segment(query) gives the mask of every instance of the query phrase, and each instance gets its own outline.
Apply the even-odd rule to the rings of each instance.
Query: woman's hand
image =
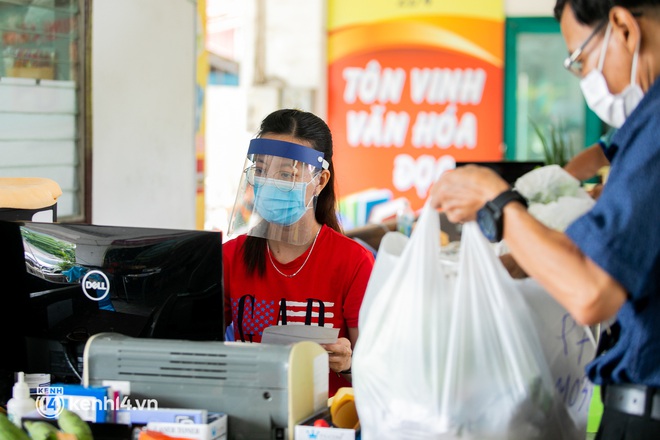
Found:
[[[494,171],[486,167],[474,165],[464,165],[441,175],[437,182],[433,186],[431,194],[432,206],[443,210],[451,222],[458,223],[474,220],[477,212],[487,201],[491,200],[504,191],[510,188],[509,184]]]
[[[324,349],[329,353],[329,366],[332,371],[339,373],[350,369],[352,362],[352,351],[349,339],[342,337],[343,338],[338,338],[336,342],[332,344],[321,344]]]

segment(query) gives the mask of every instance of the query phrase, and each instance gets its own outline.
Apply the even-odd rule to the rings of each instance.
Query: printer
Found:
[[[318,344],[307,340],[286,345],[231,342],[154,339],[129,337],[118,333],[99,333],[89,338],[84,350],[83,386],[114,386],[129,393],[131,402],[143,399],[158,402],[158,407],[199,408],[228,414],[228,436],[230,440],[293,439],[295,425],[328,405],[328,353]]]

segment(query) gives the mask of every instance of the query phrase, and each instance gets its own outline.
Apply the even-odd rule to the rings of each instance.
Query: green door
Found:
[[[533,123],[548,137],[552,128],[562,135],[562,140],[571,147],[573,154],[594,143],[603,132],[603,125],[596,115],[588,109],[579,86],[579,79],[567,71],[562,64],[568,53],[557,22],[553,17],[532,17],[530,18],[510,18],[506,19],[505,50],[505,108],[504,123],[505,159],[515,161],[527,161],[544,160],[543,147],[540,139],[534,129]]]

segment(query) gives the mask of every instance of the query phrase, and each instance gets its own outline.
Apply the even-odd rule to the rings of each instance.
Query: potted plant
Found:
[[[575,150],[569,141],[562,123],[558,122],[557,124],[549,123],[547,134],[543,132],[537,123],[530,119],[530,123],[541,142],[543,147],[544,161],[546,165],[556,164],[562,167],[571,159],[575,152]]]

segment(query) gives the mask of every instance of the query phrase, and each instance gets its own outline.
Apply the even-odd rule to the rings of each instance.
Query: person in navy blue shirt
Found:
[[[557,0],[554,11],[569,53],[563,65],[580,78],[581,90],[589,107],[607,124],[616,129],[607,152],[611,163],[607,182],[592,209],[577,219],[563,233],[546,227],[527,212],[524,202],[502,178],[488,168],[475,165],[465,166],[441,175],[434,185],[431,197],[432,204],[445,212],[450,221],[463,222],[475,220],[490,239],[504,238],[515,259],[525,272],[535,279],[583,325],[603,324],[604,330],[599,339],[598,355],[585,367],[588,378],[601,386],[604,410],[596,439],[660,439],[660,80],[660,0]]]

